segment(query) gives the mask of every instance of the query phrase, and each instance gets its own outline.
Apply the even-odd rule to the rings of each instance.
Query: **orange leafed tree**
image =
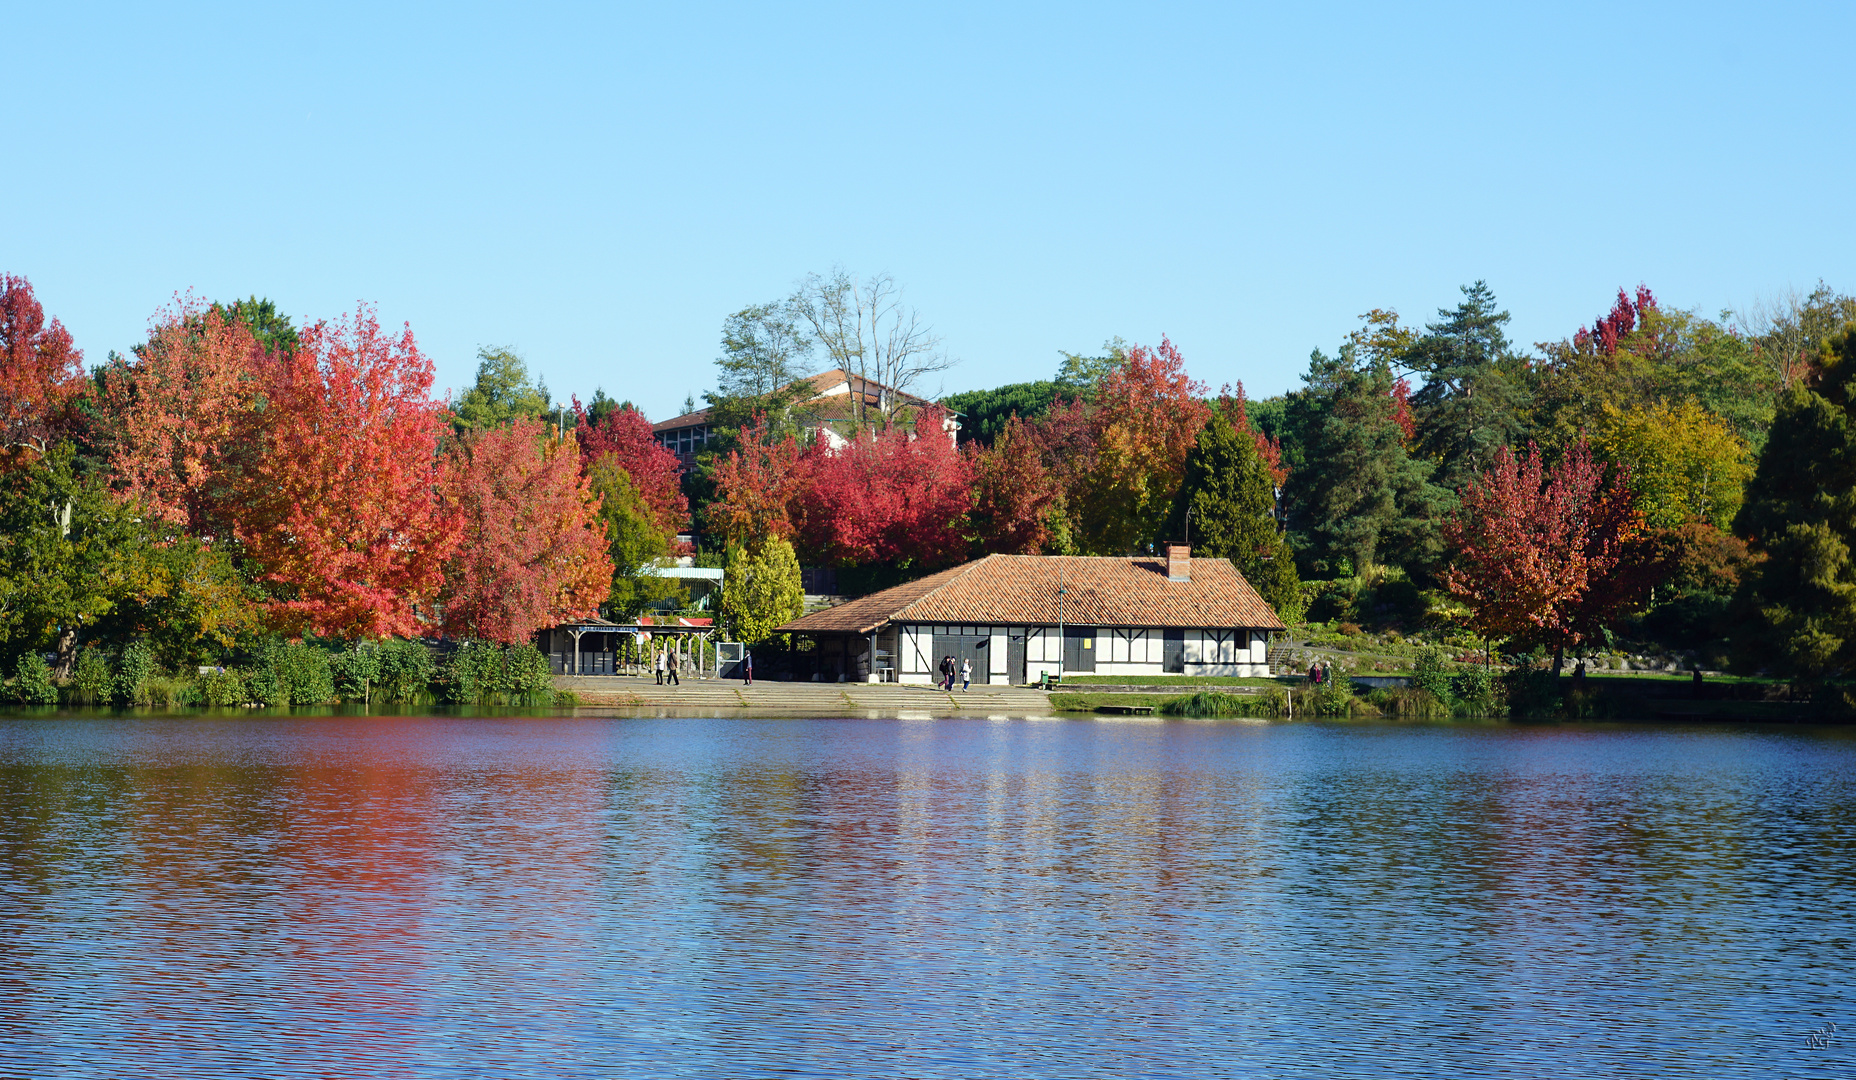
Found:
[[[439,501],[437,445],[446,423],[442,406],[429,397],[434,371],[406,327],[397,335],[383,333],[371,308],[363,305],[351,321],[321,322],[303,329],[295,352],[267,360],[261,381],[266,398],[258,433],[264,447],[242,479],[238,535],[278,596],[270,605],[271,618],[286,632],[360,638],[418,634],[442,582],[442,567],[460,541],[460,515]]]
[[[27,278],[0,274],[0,472],[14,463],[27,461],[45,453],[52,442],[72,428],[74,421],[73,405],[86,386],[81,351],[75,348],[70,334],[55,317],[48,322]]]
[[[446,500],[462,516],[464,540],[445,568],[444,627],[451,636],[513,643],[527,640],[541,628],[594,615],[611,590],[613,570],[597,496],[590,490],[575,443],[554,438],[538,419],[481,432],[456,446],[446,459],[443,484]]]
[[[788,508],[809,485],[808,469],[800,445],[791,437],[771,442],[764,414],[755,416],[739,433],[739,447],[715,461],[713,475],[717,498],[707,507],[707,519],[733,544],[743,544],[756,550],[769,537],[789,538],[794,531]]]
[[[1069,509],[1077,524],[1078,540],[1086,550],[1101,554],[1127,554],[1155,540],[1183,478],[1186,457],[1211,413],[1203,399],[1207,389],[1188,375],[1182,355],[1165,337],[1155,350],[1136,345],[1127,351],[1125,362],[1101,380],[1086,411],[1095,444],[1084,471],[1072,474],[1069,485]]]
[[[184,298],[156,320],[147,343],[137,349],[133,361],[118,359],[102,371],[100,443],[104,444],[122,492],[156,515],[208,540],[227,536],[240,470],[251,466],[265,357],[247,326]]]
[[[974,554],[1040,554],[1050,536],[1050,516],[1058,496],[1054,480],[1043,459],[1031,427],[1014,414],[989,448],[970,442],[964,449],[973,491],[973,504],[969,519]]]
[[[1567,647],[1591,639],[1614,614],[1640,596],[1656,571],[1641,540],[1640,519],[1624,476],[1606,484],[1602,466],[1594,461],[1587,443],[1575,444],[1557,465],[1549,468],[1540,450],[1531,444],[1525,456],[1501,447],[1491,468],[1462,492],[1459,509],[1445,522],[1445,537],[1455,557],[1442,576],[1447,588],[1471,607],[1473,628],[1487,636],[1511,637],[1524,644],[1542,644],[1553,650],[1557,673]]]
[[[597,424],[592,423],[576,397],[574,405],[579,421],[576,431],[580,444],[584,468],[607,453],[628,473],[638,494],[651,509],[657,525],[666,535],[673,535],[686,525],[689,510],[687,500],[681,488],[680,465],[677,456],[656,442],[650,422],[637,410],[628,406],[613,409]]]

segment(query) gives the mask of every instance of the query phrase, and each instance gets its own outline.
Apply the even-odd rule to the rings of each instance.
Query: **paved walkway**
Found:
[[[774,711],[832,715],[852,711],[917,712],[942,715],[1044,714],[1051,712],[1048,695],[1039,690],[999,685],[975,685],[968,691],[943,692],[930,687],[905,684],[832,683],[758,681],[750,687],[737,680],[688,680],[677,686],[658,686],[654,678],[618,676],[555,676],[554,687],[575,692],[583,705],[717,713],[732,711]]]

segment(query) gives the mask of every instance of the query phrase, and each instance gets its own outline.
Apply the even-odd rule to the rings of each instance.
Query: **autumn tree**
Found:
[[[834,449],[821,442],[806,452],[806,486],[788,507],[800,547],[821,562],[844,566],[886,562],[938,568],[964,556],[971,481],[965,459],[944,427],[946,414],[936,406],[917,412],[913,431],[898,425],[876,435],[860,431],[847,445]]]
[[[446,565],[443,604],[445,631],[454,637],[518,643],[545,627],[595,614],[611,589],[612,567],[597,498],[581,470],[577,445],[556,437],[536,418],[482,431],[458,442],[447,456],[442,482],[447,503],[462,517],[462,542]]]
[[[1192,380],[1177,349],[1164,337],[1158,349],[1131,345],[1122,364],[1103,376],[1090,403],[1054,408],[1046,418],[1051,439],[1073,438],[1075,421],[1084,421],[1092,446],[1086,455],[1060,454],[1067,506],[1082,551],[1099,554],[1130,554],[1156,541],[1183,477],[1185,459],[1210,413],[1203,385]]]
[[[0,471],[28,463],[45,454],[55,440],[70,432],[75,424],[73,405],[86,387],[81,351],[75,348],[70,334],[55,317],[48,321],[26,278],[0,274]]]
[[[256,464],[253,456],[261,447],[260,427],[270,416],[261,414],[267,365],[262,348],[246,323],[228,317],[225,309],[202,307],[183,297],[155,320],[147,341],[128,358],[114,355],[98,375],[101,388],[99,437],[120,491],[157,515],[207,539],[228,539],[242,502],[241,477]]]
[[[265,364],[262,451],[241,481],[238,535],[276,596],[269,606],[272,619],[285,632],[344,637],[419,636],[443,580],[442,569],[460,540],[461,515],[439,501],[437,442],[446,422],[443,406],[430,398],[433,367],[418,349],[409,326],[397,334],[383,333],[371,307],[362,306],[351,320],[319,322],[300,330],[300,347]]]
[[[617,456],[609,453],[595,459],[586,467],[589,489],[597,496],[612,572],[605,602],[617,611],[633,615],[662,602],[676,602],[686,594],[681,582],[654,574],[651,570],[671,552],[671,537],[662,529],[655,511],[637,489],[630,475]]]
[[[1706,522],[1721,530],[1729,527],[1742,502],[1744,486],[1753,472],[1746,446],[1726,422],[1690,399],[1677,403],[1660,403],[1621,410],[1607,401],[1597,419],[1594,443],[1609,461],[1627,466],[1638,506],[1648,527],[1669,529],[1691,520]]]
[[[1471,608],[1471,628],[1486,636],[1512,638],[1523,644],[1541,644],[1553,651],[1555,675],[1562,669],[1565,649],[1591,639],[1650,586],[1654,569],[1641,546],[1640,522],[1625,476],[1607,482],[1588,445],[1580,441],[1550,468],[1539,448],[1531,444],[1521,457],[1505,447],[1496,449],[1491,467],[1461,492],[1460,506],[1445,521],[1445,537],[1454,558],[1441,576],[1446,587]]]
[[[1226,415],[1216,415],[1201,431],[1187,458],[1183,481],[1165,532],[1169,538],[1189,541],[1194,555],[1229,559],[1266,601],[1288,617],[1300,608],[1300,585],[1292,555],[1275,517],[1274,479],[1250,432],[1240,432]]]
[[[575,428],[580,446],[583,467],[590,467],[593,461],[608,455],[629,474],[634,489],[649,507],[656,527],[667,536],[676,534],[687,524],[689,507],[680,482],[681,467],[676,455],[655,441],[652,425],[641,412],[627,404],[608,411],[602,419],[595,422],[575,397],[573,404],[579,422]]]
[[[1050,538],[1058,493],[1053,476],[1044,462],[1028,425],[1014,414],[987,444],[972,442],[962,447],[974,498],[968,519],[972,541],[971,552],[975,557],[987,554],[1041,554]]]
[[[717,497],[704,510],[710,527],[729,544],[756,549],[771,537],[790,538],[794,527],[788,509],[808,486],[811,459],[804,457],[804,450],[792,436],[770,440],[764,415],[751,421],[740,433],[737,448],[715,459],[712,475]]]
[[[737,545],[730,548],[726,564],[721,607],[723,618],[738,640],[749,645],[756,645],[775,637],[774,629],[804,614],[804,594],[799,564],[792,543],[778,536],[768,538],[757,548]]]

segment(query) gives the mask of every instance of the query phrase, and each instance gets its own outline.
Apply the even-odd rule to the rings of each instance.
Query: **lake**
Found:
[[[160,718],[0,718],[0,1074],[48,1077],[1349,1077],[1492,1076],[1755,1077],[1856,1075],[1856,731],[1711,727],[1169,723],[1068,719]]]

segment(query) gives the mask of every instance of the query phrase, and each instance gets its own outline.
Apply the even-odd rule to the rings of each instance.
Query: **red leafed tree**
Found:
[[[1393,418],[1403,432],[1405,445],[1409,446],[1415,437],[1415,417],[1410,404],[1411,387],[1407,378],[1401,376],[1393,383],[1391,394],[1394,404]]]
[[[651,508],[659,526],[668,535],[673,535],[686,525],[689,512],[688,501],[681,488],[679,462],[676,455],[655,441],[650,422],[637,410],[628,406],[612,410],[595,426],[576,396],[573,406],[580,422],[576,430],[580,443],[583,467],[605,454],[611,454],[630,476],[638,493]]]
[[[967,513],[971,502],[971,483],[966,460],[944,429],[945,413],[936,406],[918,411],[913,430],[898,424],[877,435],[861,431],[851,443],[833,450],[819,443],[806,452],[811,480],[790,511],[801,547],[822,562],[840,565],[907,562],[917,567],[938,567],[958,561],[966,552]]]
[[[1185,459],[1211,412],[1203,399],[1207,389],[1187,374],[1183,357],[1167,338],[1157,348],[1131,347],[1124,362],[1100,382],[1086,413],[1095,444],[1086,471],[1071,473],[1067,496],[1079,544],[1085,551],[1101,554],[1128,554],[1155,540],[1183,478]]]
[[[966,444],[966,468],[972,484],[973,502],[969,517],[973,554],[1039,554],[1050,537],[1051,514],[1058,497],[1055,479],[1045,464],[1032,428],[1014,414],[990,447],[982,448],[977,442]]]
[[[1625,477],[1615,477],[1608,485],[1586,442],[1580,441],[1551,469],[1532,443],[1523,457],[1501,448],[1488,472],[1461,492],[1461,506],[1445,521],[1445,538],[1455,557],[1442,576],[1447,589],[1471,606],[1473,628],[1484,634],[1546,645],[1554,652],[1556,673],[1562,668],[1565,648],[1589,639],[1623,608],[1636,600],[1650,582],[1637,514]]]
[[[227,319],[224,313],[183,299],[155,321],[148,342],[137,350],[133,362],[119,358],[103,370],[101,441],[123,491],[151,512],[208,540],[226,534],[240,471],[250,466],[265,359],[258,343],[244,323]]]
[[[46,453],[51,443],[74,427],[74,404],[86,386],[80,350],[74,348],[71,336],[55,317],[48,322],[27,278],[0,274],[0,470]]]
[[[513,643],[527,640],[538,630],[566,620],[592,616],[611,590],[613,570],[597,496],[591,491],[574,444],[553,437],[541,420],[529,420],[485,431],[456,444],[444,464],[443,489],[447,503],[462,516],[464,540],[445,568],[444,629],[453,636]]]
[[[1216,408],[1232,425],[1235,431],[1252,439],[1275,485],[1281,487],[1290,471],[1281,462],[1282,451],[1279,439],[1272,438],[1250,425],[1247,413],[1247,398],[1241,380],[1233,393],[1228,385],[1221,390]]]
[[[1622,340],[1639,327],[1647,313],[1657,310],[1657,301],[1647,285],[1639,284],[1634,299],[1621,286],[1611,311],[1596,320],[1591,331],[1583,327],[1574,336],[1575,345],[1582,350],[1592,349],[1607,357],[1615,356]]]
[[[770,441],[765,415],[758,414],[738,432],[738,447],[715,461],[712,474],[717,498],[707,506],[706,515],[711,525],[722,533],[729,544],[741,544],[757,550],[762,542],[770,537],[791,538],[794,526],[789,511],[809,485],[811,460],[793,437]]]
[[[263,451],[242,478],[238,535],[279,596],[269,605],[273,620],[285,632],[347,637],[413,636],[424,628],[427,606],[440,591],[443,565],[460,542],[460,514],[439,501],[437,445],[446,423],[443,406],[429,397],[434,369],[417,347],[409,327],[397,335],[383,333],[371,308],[363,305],[351,321],[321,322],[303,329],[295,352],[270,358],[264,366]]]

